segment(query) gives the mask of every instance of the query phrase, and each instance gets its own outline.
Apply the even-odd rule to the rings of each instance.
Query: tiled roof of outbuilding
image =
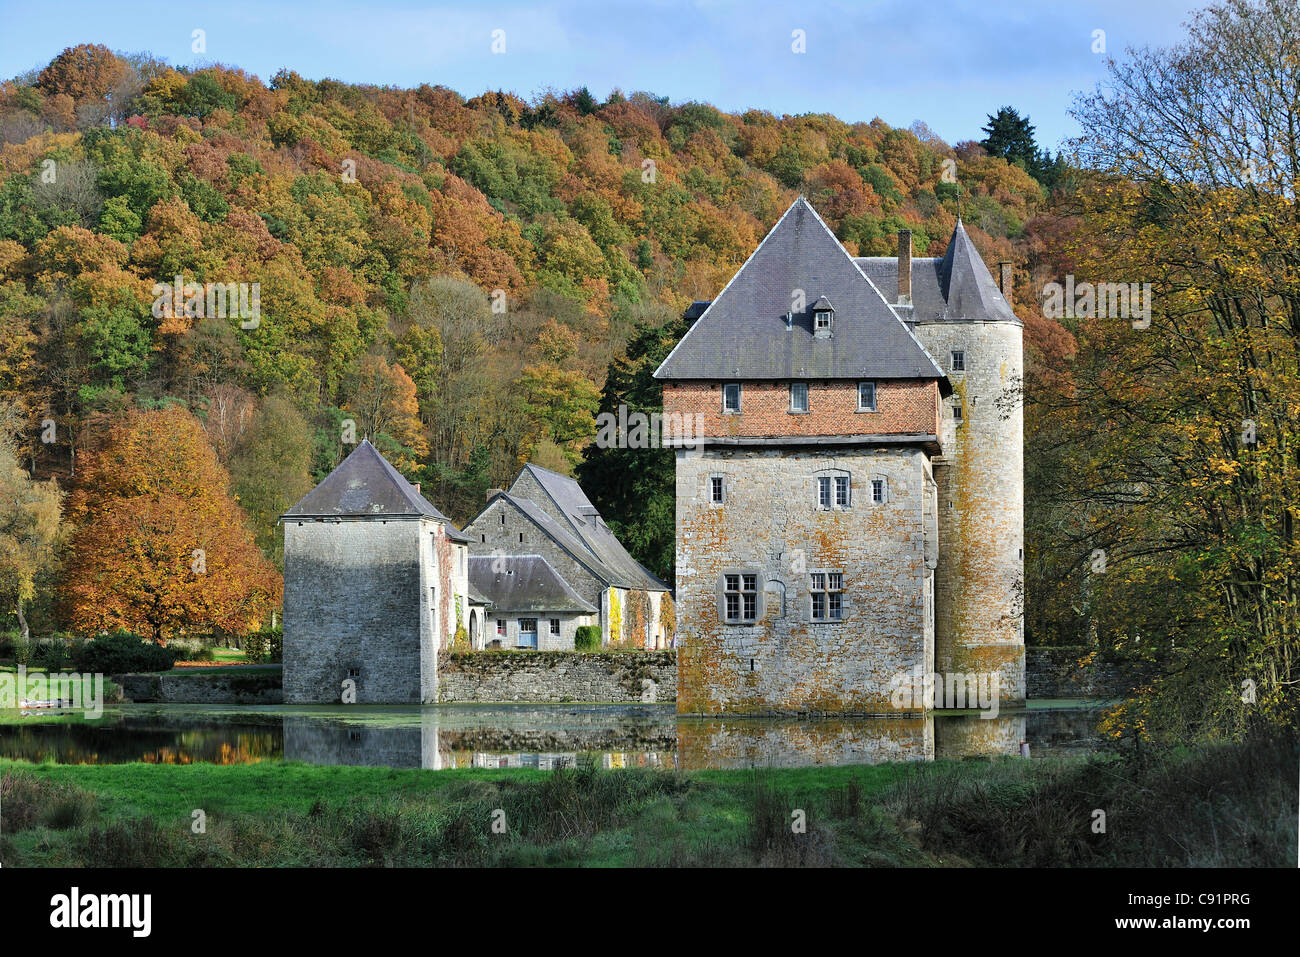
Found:
[[[471,557],[469,561],[469,585],[490,602],[494,610],[504,613],[531,612],[572,612],[596,614],[597,609],[578,595],[541,555],[528,555]]]

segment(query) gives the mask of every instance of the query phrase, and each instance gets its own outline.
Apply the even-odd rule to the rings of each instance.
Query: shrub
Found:
[[[592,625],[578,626],[575,632],[575,649],[579,651],[598,651],[601,646],[601,630],[599,626]]]
[[[279,663],[283,661],[282,650],[282,629],[276,628],[250,633],[243,637],[241,644],[244,651],[246,660],[250,663]]]
[[[211,647],[200,638],[185,638],[169,640],[168,648],[175,652],[176,660],[183,661],[213,661],[215,657]]]
[[[131,632],[120,629],[97,637],[85,643],[78,651],[75,664],[78,671],[94,673],[155,672],[169,670],[174,666],[176,651],[158,645]]]
[[[0,658],[10,658],[14,656],[15,652],[15,643],[20,637],[20,633],[16,631],[4,631],[0,633]]]
[[[57,634],[33,640],[30,656],[33,662],[38,666],[48,671],[61,671],[70,659],[70,651],[64,638]]]

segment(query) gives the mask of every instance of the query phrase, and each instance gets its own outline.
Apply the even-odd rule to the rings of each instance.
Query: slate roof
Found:
[[[901,309],[903,315],[913,321],[936,321],[944,319],[947,313],[947,303],[943,293],[943,284],[939,276],[940,258],[912,258],[912,305],[911,316]],[[891,293],[896,298],[898,270],[897,257],[859,257],[854,260],[862,270],[882,292]]]
[[[289,509],[283,517],[428,517],[446,524],[448,537],[466,544],[471,540],[411,485],[379,452],[368,440],[364,439],[324,480]]]
[[[515,506],[536,524],[547,535],[580,562],[585,565],[598,577],[613,583],[613,575],[571,530],[570,526],[558,522],[548,513],[531,500],[503,492],[502,497]]]
[[[614,584],[624,587],[661,591],[668,591],[668,586],[631,556],[611,530],[600,520],[598,511],[575,479],[529,463],[524,467],[542,487],[567,521],[569,537],[578,539],[584,548],[607,571],[602,576]]]
[[[945,375],[803,196],[798,197],[742,267],[689,330],[654,374],[659,379],[728,379],[751,380],[807,378],[943,379]],[[824,296],[836,305],[832,336],[815,338],[811,306],[805,306],[788,328],[785,321],[797,290],[802,290],[805,303],[814,303]]]
[[[943,258],[912,258],[912,321],[1001,321],[1020,324],[963,226],[959,220]],[[854,259],[858,266],[887,297],[896,298],[898,267],[897,257],[862,257]]]
[[[470,557],[469,562],[469,586],[484,596],[496,610],[503,612],[571,612],[595,614],[599,611],[578,595],[541,555],[531,554],[499,557]]]

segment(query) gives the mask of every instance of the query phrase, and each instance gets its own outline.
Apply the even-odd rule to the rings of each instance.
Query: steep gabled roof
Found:
[[[1000,321],[1020,323],[979,254],[964,227],[959,221],[950,240],[945,256],[938,258],[912,258],[912,306],[910,320],[920,322],[943,321]],[[865,274],[887,295],[897,289],[898,261],[896,257],[859,257],[854,260]]]
[[[502,612],[572,612],[595,614],[599,611],[575,592],[541,555],[531,554],[499,557],[470,557],[469,562],[469,586],[487,599],[495,610]]]
[[[667,591],[668,586],[631,556],[614,534],[599,517],[599,513],[575,479],[529,463],[524,468],[542,488],[567,521],[568,526],[585,547],[610,573],[611,583],[625,587]],[[512,493],[523,472],[512,484]]]
[[[516,508],[529,519],[545,534],[577,561],[585,566],[597,577],[610,584],[615,584],[615,577],[611,569],[607,568],[574,532],[569,525],[560,523],[550,514],[530,499],[503,493],[499,497]]]
[[[785,213],[746,262],[685,335],[654,374],[661,379],[918,378],[942,379],[944,374],[803,196]],[[814,337],[812,308],[806,305],[826,298],[835,305],[834,333],[828,337]],[[787,327],[785,317],[797,300],[801,289],[805,306]]]
[[[368,440],[364,439],[324,480],[287,511],[284,517],[428,517],[446,524],[449,538],[462,542],[470,541],[451,521],[423,497],[379,452]]]

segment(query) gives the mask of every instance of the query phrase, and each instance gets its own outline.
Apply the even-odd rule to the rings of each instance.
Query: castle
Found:
[[[942,258],[913,258],[910,232],[900,232],[898,257],[853,258],[802,196],[791,206],[716,299],[693,310],[699,317],[654,374],[662,381],[665,420],[702,422],[702,438],[676,441],[676,588],[679,658],[678,711],[693,713],[884,713],[928,710],[935,700],[921,676],[953,690],[961,680],[996,680],[1003,707],[1024,702],[1022,326],[1008,303],[1010,271],[1004,264],[1000,289],[959,221]]]

